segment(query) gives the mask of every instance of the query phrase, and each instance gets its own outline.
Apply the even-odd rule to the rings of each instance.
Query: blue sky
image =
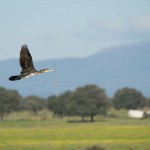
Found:
[[[149,42],[150,36],[150,0],[11,0],[0,0],[0,50],[1,54],[0,56],[0,60],[15,58],[19,57],[20,48],[22,44],[27,44],[32,55],[34,60],[54,59],[58,58],[75,57],[83,57],[91,55],[104,48],[128,43],[139,42]]]

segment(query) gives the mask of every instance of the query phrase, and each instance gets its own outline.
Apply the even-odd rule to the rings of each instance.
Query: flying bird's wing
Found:
[[[20,65],[22,69],[22,70],[21,74],[25,72],[30,71],[30,70],[35,68],[34,67],[32,60],[32,57],[28,49],[27,45],[23,45],[21,48],[20,55]]]

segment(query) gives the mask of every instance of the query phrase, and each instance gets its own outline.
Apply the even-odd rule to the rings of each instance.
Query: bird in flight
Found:
[[[14,81],[19,80],[24,78],[28,78],[33,76],[36,75],[41,74],[45,72],[54,71],[51,69],[42,69],[39,71],[37,71],[34,67],[31,54],[30,53],[27,45],[23,45],[21,46],[20,57],[20,65],[22,69],[21,73],[20,74],[20,75],[11,76],[9,79],[10,81]]]

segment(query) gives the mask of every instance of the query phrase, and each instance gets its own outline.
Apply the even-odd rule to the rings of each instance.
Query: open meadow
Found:
[[[144,119],[131,119],[127,117],[126,111],[112,112],[119,115],[116,117],[112,117],[107,118],[98,116],[95,117],[95,122],[78,122],[73,120],[81,120],[77,117],[71,118],[65,118],[62,120],[58,118],[53,118],[51,113],[45,111],[38,114],[38,116],[34,116],[28,112],[17,113],[13,113],[7,116],[4,121],[0,121],[0,150],[85,150],[93,146],[101,147],[101,150],[150,150],[150,118]],[[92,150],[98,150],[97,148]]]

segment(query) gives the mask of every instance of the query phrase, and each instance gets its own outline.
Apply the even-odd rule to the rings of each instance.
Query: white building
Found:
[[[146,112],[141,110],[129,110],[128,112],[128,116],[132,118],[142,118],[146,117]]]

